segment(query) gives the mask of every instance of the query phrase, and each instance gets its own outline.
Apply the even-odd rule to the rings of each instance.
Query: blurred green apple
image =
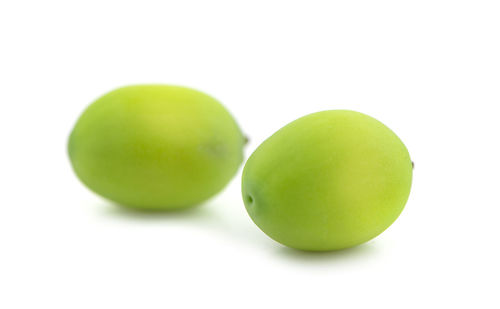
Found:
[[[247,212],[258,227],[273,239],[287,246],[303,250],[322,251],[348,248],[365,242],[377,236],[392,224],[401,213],[409,196],[412,179],[412,163],[405,145],[390,129],[375,119],[357,112],[342,110],[333,110],[311,114],[292,122],[279,130],[260,145],[247,161],[242,175],[242,193]]]
[[[140,85],[124,87],[110,92],[98,99],[87,108],[77,122],[69,138],[68,152],[73,168],[80,180],[90,189],[100,195],[122,205],[140,209],[161,210],[184,208],[201,203],[221,190],[235,174],[242,161],[244,138],[236,122],[225,108],[215,99],[201,92],[183,87],[163,85]]]

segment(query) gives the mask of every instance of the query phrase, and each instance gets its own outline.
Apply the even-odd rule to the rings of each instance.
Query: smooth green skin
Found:
[[[314,251],[336,250],[355,246],[376,237],[393,223],[402,211],[409,196],[412,178],[412,163],[407,149],[398,137],[387,127],[375,119],[357,112],[342,110],[332,110],[311,114],[294,121],[279,130],[260,145],[247,161],[242,175],[242,193],[247,212],[258,227],[274,240],[292,248]]]
[[[152,210],[166,210],[183,208],[199,204],[219,192],[235,174],[243,158],[244,137],[232,116],[219,102],[204,93],[184,87],[161,85],[140,85],[121,88],[108,93],[95,101],[86,109],[77,122],[70,136],[68,148],[70,160],[77,175],[86,186],[96,193],[119,204],[139,209]]]

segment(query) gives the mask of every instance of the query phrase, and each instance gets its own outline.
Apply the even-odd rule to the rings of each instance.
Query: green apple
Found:
[[[183,87],[163,85],[140,85],[125,87],[109,92],[94,102],[86,109],[77,122],[70,136],[68,146],[69,156],[74,170],[82,182],[94,192],[119,204],[139,209],[158,210],[179,209],[199,204],[221,190],[235,174],[243,158],[244,138],[236,122],[226,109],[215,99],[201,92]]]
[[[343,249],[363,243],[377,236],[392,224],[401,213],[409,196],[412,179],[412,162],[404,143],[387,127],[375,119],[358,112],[343,110],[332,110],[311,114],[294,121],[279,130],[260,145],[251,156],[244,167],[242,179],[242,195],[247,212],[258,227],[273,239],[289,247],[305,250],[320,251]]]

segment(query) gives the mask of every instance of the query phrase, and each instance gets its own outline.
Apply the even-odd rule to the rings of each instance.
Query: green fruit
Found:
[[[244,138],[235,121],[224,107],[216,100],[202,92],[182,87],[162,85],[140,85],[121,88],[108,93],[91,104],[80,117],[70,136],[68,148],[70,160],[77,175],[84,184],[99,195],[123,205],[139,209],[162,210],[183,208],[199,204],[221,190],[233,177],[242,161]]]
[[[412,163],[407,149],[398,137],[387,127],[373,118],[357,112],[341,110],[334,110],[315,113],[291,122],[262,143],[246,162],[242,178],[242,193],[247,212],[258,227],[273,239],[287,246],[304,250],[322,251],[348,248],[365,242],[377,236],[392,224],[402,211],[409,196],[412,178]]]

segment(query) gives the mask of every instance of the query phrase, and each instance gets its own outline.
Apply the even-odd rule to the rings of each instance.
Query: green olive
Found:
[[[121,205],[139,209],[158,210],[179,209],[199,204],[222,190],[235,174],[243,158],[244,136],[230,113],[215,99],[201,92],[183,87],[163,85],[140,85],[125,87],[109,92],[92,103],[79,118],[70,136],[68,148],[70,160],[76,174],[83,183],[94,192]]]
[[[392,224],[401,213],[409,196],[412,179],[412,161],[404,144],[390,129],[375,119],[357,112],[341,110],[333,110],[311,114],[292,122],[279,130],[260,145],[247,161],[242,175],[242,193],[247,212],[258,227],[273,239],[289,247],[306,250],[321,251],[348,248],[365,242],[377,236]]]

